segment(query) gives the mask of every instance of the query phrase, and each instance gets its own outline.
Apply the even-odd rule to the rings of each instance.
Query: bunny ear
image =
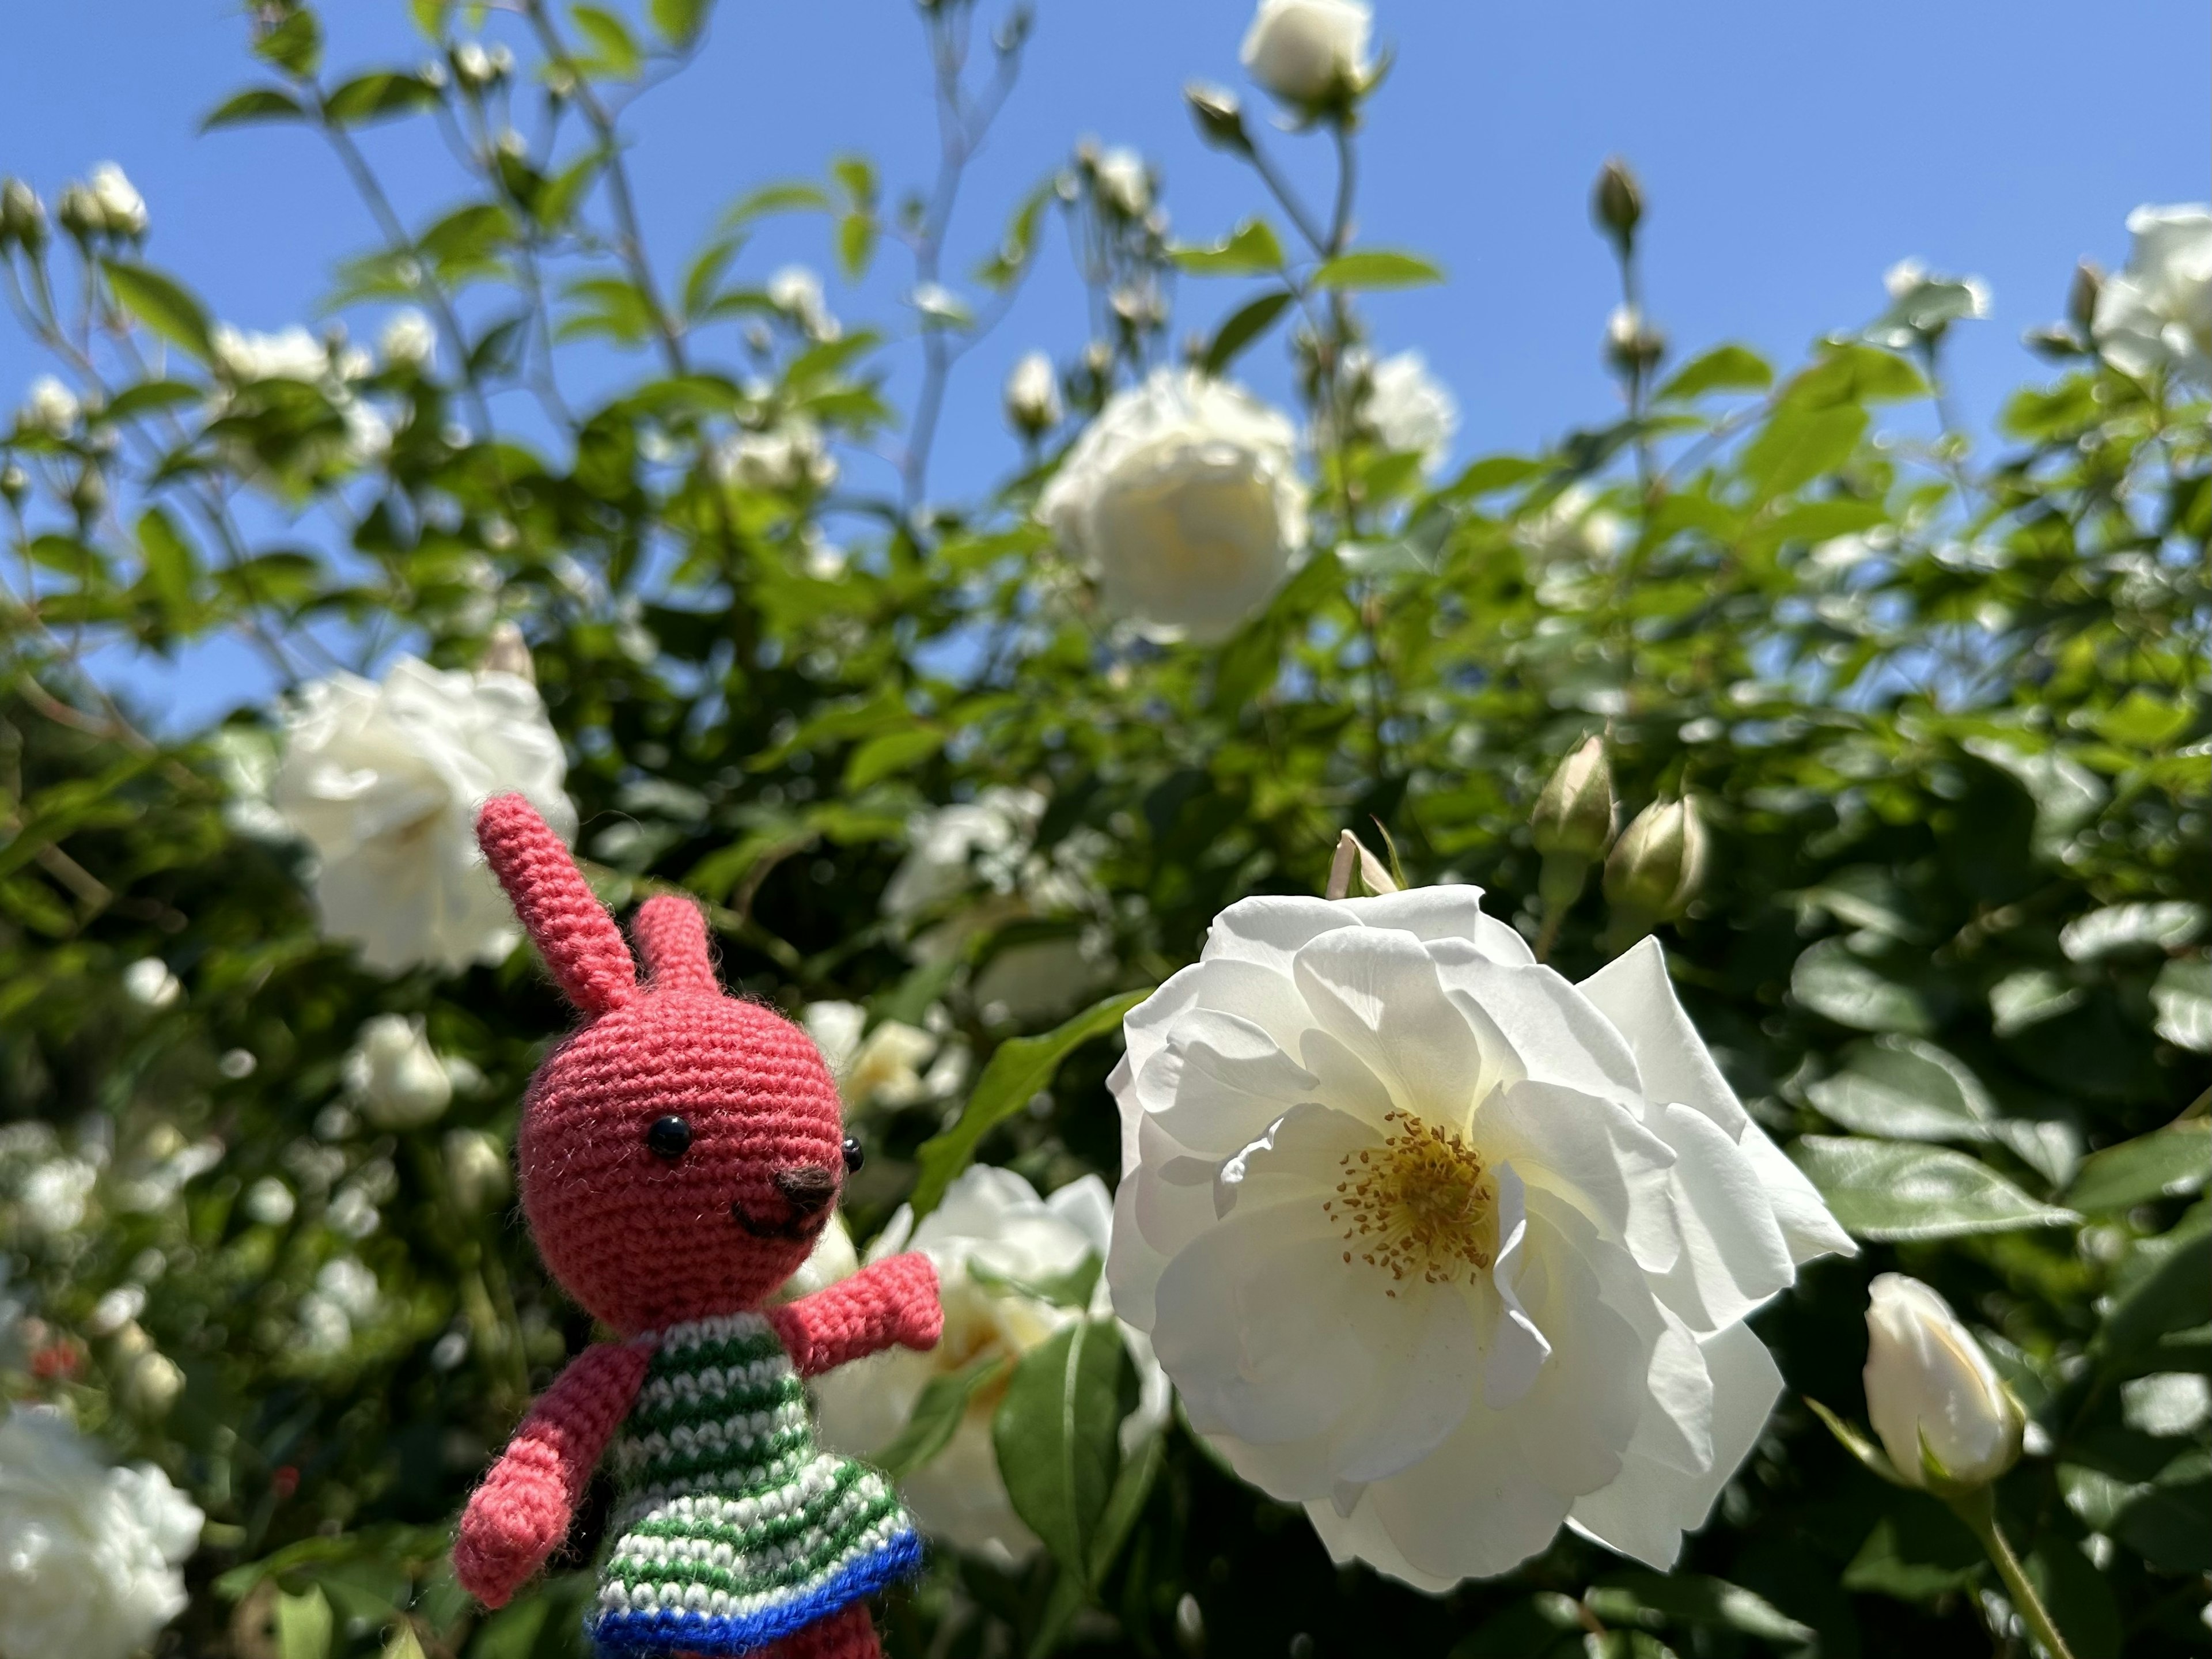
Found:
[[[684,897],[665,894],[647,900],[632,918],[631,931],[656,990],[675,990],[717,995],[721,993],[709,955],[704,918],[697,905]]]
[[[568,1000],[586,1015],[595,1018],[630,1000],[636,994],[635,968],[612,917],[590,890],[565,846],[522,795],[510,794],[490,799],[479,811],[477,836],[489,863]]]

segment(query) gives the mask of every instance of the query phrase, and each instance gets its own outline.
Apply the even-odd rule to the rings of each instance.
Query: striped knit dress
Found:
[[[747,1312],[679,1324],[658,1334],[647,1374],[613,1452],[621,1490],[590,1632],[601,1656],[743,1655],[776,1641],[919,1569],[922,1549],[912,1522],[883,1475],[854,1461],[819,1450],[815,1442],[803,1385],[774,1329],[761,1315]]]

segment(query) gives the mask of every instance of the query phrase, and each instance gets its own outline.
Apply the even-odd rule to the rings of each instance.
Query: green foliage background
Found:
[[[1316,890],[1340,830],[1382,825],[1413,882],[1471,879],[1533,935],[1546,919],[1527,823],[1561,757],[1607,734],[1625,811],[1693,794],[1713,854],[1695,902],[1662,933],[1680,992],[1755,1115],[1796,1152],[1865,1245],[1863,1258],[1820,1263],[1756,1320],[1791,1389],[1747,1467],[1671,1579],[1626,1570],[1570,1534],[1511,1577],[1430,1598],[1329,1562],[1297,1512],[1236,1484],[1179,1428],[1116,1487],[1073,1501],[1075,1540],[1023,1577],[939,1553],[884,1622],[895,1655],[2025,1651],[1966,1532],[1934,1501],[1877,1482],[1802,1404],[1862,1415],[1864,1283],[1891,1267],[1935,1284],[1981,1333],[2034,1417],[2033,1453],[2005,1480],[1999,1510],[2081,1659],[2203,1651],[2212,1455],[2203,1422],[2168,1433],[2153,1382],[2212,1367],[2207,534],[2212,534],[2212,440],[2184,388],[2136,381],[2062,331],[1986,458],[1934,417],[1947,319],[1874,340],[1850,332],[1779,370],[1736,345],[1624,374],[1628,411],[1526,453],[1486,457],[1437,483],[1355,426],[1321,461],[1316,552],[1265,611],[1224,647],[1152,647],[1120,634],[1028,511],[1086,410],[1162,358],[1174,317],[1224,319],[1201,340],[1210,365],[1282,348],[1294,352],[1310,413],[1348,409],[1359,293],[1435,275],[1413,252],[1348,246],[1346,211],[1308,246],[1255,185],[1255,220],[1206,250],[1172,246],[1102,201],[1087,161],[1014,205],[985,296],[1010,293],[1066,218],[1101,300],[1149,281],[1178,311],[1119,320],[1099,306],[1098,347],[1071,337],[1072,421],[985,499],[912,512],[927,441],[880,393],[886,353],[916,350],[927,368],[921,410],[970,337],[968,325],[808,339],[764,295],[744,257],[748,226],[773,212],[822,213],[847,270],[909,254],[934,278],[945,228],[933,203],[890,207],[858,158],[823,183],[768,184],[678,266],[646,249],[630,215],[618,122],[640,78],[682,67],[703,5],[653,0],[646,16],[510,8],[534,46],[507,84],[323,63],[314,14],[287,3],[254,9],[261,78],[210,118],[293,123],[354,164],[386,230],[330,296],[342,315],[400,300],[427,308],[445,372],[389,362],[360,389],[400,413],[388,453],[348,448],[344,414],[325,388],[268,380],[211,396],[212,322],[128,237],[64,237],[9,254],[19,312],[85,392],[92,416],[69,435],[10,435],[12,563],[0,623],[0,1244],[42,1346],[0,1358],[0,1395],[64,1399],[120,1454],[150,1456],[211,1517],[166,1651],[551,1656],[576,1651],[588,1525],[558,1571],[514,1607],[478,1618],[442,1560],[459,1502],[532,1393],[591,1337],[543,1275],[517,1215],[468,1206],[440,1139],[456,1124],[504,1138],[533,1060],[567,1018],[528,954],[453,978],[367,973],[317,933],[297,848],[239,833],[240,779],[267,763],[272,716],[250,713],[186,739],[117,704],[80,667],[90,647],[119,638],[173,653],[230,631],[289,677],[410,644],[441,665],[477,659],[494,620],[520,621],[569,752],[597,880],[617,905],[682,887],[712,905],[726,975],[791,1006],[847,997],[908,1020],[942,1000],[980,1058],[1018,1032],[963,995],[994,951],[1102,917],[1036,918],[976,939],[963,962],[916,969],[878,914],[911,815],[997,783],[1048,795],[1043,846],[1102,833],[1115,994],[1143,991],[1190,958],[1220,908],[1248,892]],[[362,1020],[377,1012],[425,1016],[439,1050],[481,1072],[434,1128],[334,1139],[316,1132]],[[1113,1179],[1112,1037],[1050,1045],[1068,1050],[1039,1109],[996,1123],[974,1149],[1049,1188],[1096,1169]],[[740,489],[721,479],[714,446],[803,414],[842,445],[905,438],[907,500]],[[353,134],[383,119],[448,124],[477,164],[477,195],[432,212],[362,163]],[[864,1237],[908,1193],[925,1162],[950,1170],[937,1107],[878,1115],[850,1209]],[[383,1311],[335,1357],[294,1340],[289,1311],[319,1267],[353,1249],[376,1271]],[[34,1234],[14,1198],[24,1174],[58,1147],[112,1142],[85,1227],[56,1240]],[[113,1336],[84,1335],[100,1298],[149,1282],[144,1336],[184,1368],[166,1413],[135,1409]],[[634,353],[616,395],[571,406],[550,367],[585,337]],[[1553,958],[1571,977],[1603,961],[1607,910],[1595,882],[1556,926]],[[1121,1382],[1057,1344],[1096,1403],[1077,1431],[1110,1442]],[[185,995],[151,1012],[122,989],[123,969],[158,956]],[[382,1226],[357,1246],[326,1224],[348,1183],[381,1203]],[[241,1196],[271,1174],[302,1188],[281,1225],[252,1221]],[[301,534],[261,535],[246,496],[316,526],[335,554],[299,550]],[[1019,40],[975,42],[970,115]],[[1611,553],[1559,529],[1593,506],[1625,527]],[[550,112],[544,138],[517,150],[497,138],[512,107]],[[962,0],[941,0],[924,27],[940,46],[967,40]],[[441,48],[465,30],[465,9],[414,0]],[[826,514],[850,556],[826,574],[816,552]],[[491,418],[510,391],[538,399],[520,422]],[[466,1358],[441,1369],[441,1335],[465,1331]]]

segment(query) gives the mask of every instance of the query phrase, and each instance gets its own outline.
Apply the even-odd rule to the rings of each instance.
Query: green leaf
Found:
[[[2067,923],[2059,934],[2061,948],[2070,961],[2088,962],[2128,953],[2177,951],[2191,942],[2203,928],[2207,916],[2206,907],[2186,900],[2124,903],[2094,910]]]
[[[831,173],[845,191],[852,209],[872,213],[878,192],[878,177],[872,162],[864,155],[851,153],[832,158]]]
[[[756,218],[787,211],[830,211],[834,204],[827,192],[811,182],[799,180],[771,183],[752,189],[725,211],[720,222],[722,228],[735,229]]]
[[[279,1659],[325,1659],[331,1650],[334,1623],[331,1609],[321,1589],[311,1586],[303,1595],[279,1591],[275,1606],[276,1646]]]
[[[884,778],[908,770],[942,749],[947,735],[942,728],[927,726],[918,726],[905,731],[890,732],[868,739],[855,750],[848,763],[842,783],[848,793],[860,790]]]
[[[257,38],[252,48],[256,55],[300,79],[315,76],[321,63],[322,35],[319,20],[312,9],[303,4]]]
[[[205,388],[185,381],[157,380],[138,382],[118,393],[101,413],[104,420],[118,422],[165,409],[174,408],[203,401],[206,396]]]
[[[670,44],[680,49],[689,47],[701,33],[712,9],[714,0],[650,0],[649,15],[655,28]]]
[[[1361,250],[1342,254],[1323,263],[1312,275],[1313,286],[1343,290],[1395,289],[1443,282],[1444,272],[1437,265],[1415,255],[1392,250]]]
[[[916,1222],[929,1213],[942,1199],[952,1179],[972,1160],[976,1148],[989,1130],[1023,1108],[1049,1083],[1065,1057],[1084,1043],[1117,1029],[1124,1015],[1151,993],[1132,992],[1104,999],[1045,1035],[1011,1038],[997,1048],[953,1124],[922,1145],[917,1154],[920,1173],[911,1202]]]
[[[1091,1549],[1116,1476],[1121,1369],[1128,1362],[1117,1322],[1108,1319],[1073,1321],[1018,1361],[994,1419],[993,1437],[998,1465],[1013,1509],[1046,1545],[1062,1569],[1088,1583]]]
[[[2201,1477],[2186,1484],[2156,1483],[2123,1509],[2114,1525],[2114,1536],[2160,1571],[2170,1573],[2201,1573],[2212,1570],[2212,1480]]]
[[[1761,391],[1772,385],[1772,369],[1760,356],[1741,345],[1723,344],[1693,359],[1656,389],[1652,396],[1656,402],[1688,401],[1714,391]]]
[[[1930,390],[1926,380],[1910,362],[1896,354],[1863,343],[1840,343],[1791,381],[1785,394],[1790,402],[1804,407],[1907,399],[1926,396]]]
[[[336,88],[325,100],[325,108],[331,118],[343,125],[359,125],[436,105],[441,98],[438,89],[412,73],[379,70],[356,77]]]
[[[2008,1037],[2079,1006],[2086,998],[2086,990],[2045,969],[2026,969],[2008,975],[1990,987],[1989,995],[1994,1033],[2001,1038]]]
[[[841,273],[849,281],[858,281],[867,270],[878,240],[879,228],[872,211],[851,211],[840,217],[836,228],[836,244]]]
[[[1896,1139],[1978,1140],[1988,1139],[1996,1109],[1981,1083],[1960,1060],[1933,1043],[1909,1036],[1888,1036],[1853,1043],[1844,1052],[1843,1069],[1807,1086],[1806,1094],[1824,1115],[1856,1133]]]
[[[902,1479],[937,1455],[952,1438],[976,1394],[1005,1377],[1012,1361],[1004,1354],[988,1354],[954,1371],[934,1374],[918,1395],[906,1425],[894,1438],[866,1460],[895,1480]]]
[[[1802,1644],[1814,1639],[1813,1629],[1787,1616],[1755,1593],[1723,1579],[1687,1573],[1666,1576],[1653,1572],[1632,1571],[1610,1575],[1583,1598],[1586,1606],[1603,1621],[1634,1624],[1640,1612],[1656,1613],[1671,1622],[1695,1628],[1730,1629],[1771,1642]]]
[[[2070,1206],[2089,1212],[2121,1211],[2160,1198],[2183,1195],[2201,1189],[2212,1176],[2212,1119],[2198,1118],[2183,1121],[2098,1152],[2087,1158],[2064,1196]]]
[[[1285,264],[1282,250],[1273,228],[1263,219],[1255,217],[1244,220],[1223,241],[1209,246],[1189,246],[1170,248],[1169,257],[1180,270],[1196,275],[1245,276],[1261,275],[1279,271]]]
[[[1934,1029],[1934,1018],[1918,992],[1890,978],[1852,953],[1842,939],[1834,938],[1817,941],[1798,957],[1790,977],[1790,994],[1802,1006],[1837,1023],[1859,1030],[1924,1035]]]
[[[1839,1444],[1866,1468],[1891,1485],[1905,1486],[1883,1449],[1822,1403],[1808,1396],[1801,1396]]]
[[[1978,1161],[1961,1153],[1915,1143],[1807,1135],[1794,1144],[1790,1153],[1819,1189],[1839,1224],[1856,1237],[1879,1241],[1934,1238],[2078,1223],[2081,1218],[2071,1210],[2041,1204]]]
[[[2199,1053],[2212,1051],[2212,960],[2171,960],[2162,969],[2151,991],[2158,1035],[2179,1047]]]
[[[200,131],[204,131],[260,121],[304,119],[307,114],[301,104],[289,93],[276,88],[249,88],[233,95],[203,118]]]
[[[146,326],[204,362],[212,361],[211,327],[207,313],[191,292],[173,278],[150,267],[105,258],[100,263],[118,303]]]
[[[643,69],[643,54],[622,18],[599,6],[576,5],[571,9],[571,17],[579,31],[591,45],[593,60],[580,66],[586,70],[617,79],[634,79]]]
[[[1206,374],[1222,376],[1242,351],[1260,338],[1291,301],[1292,296],[1286,291],[1269,291],[1246,303],[1224,321],[1206,349],[1200,363]]]
[[[1790,400],[1778,410],[1746,447],[1741,459],[1742,471],[1759,487],[1758,500],[1765,501],[1796,489],[1842,467],[1850,459],[1869,422],[1866,410],[1855,404],[1807,407]]]
[[[2161,1337],[2204,1324],[2207,1312],[2206,1285],[2212,1284],[2212,1230],[2196,1231],[2170,1250],[2158,1266],[2121,1296],[2107,1314],[2095,1342],[2096,1355],[2109,1370],[2127,1370],[2157,1352]]]
[[[2105,1577],[2070,1539],[2046,1534],[2024,1564],[2028,1577],[2074,1655],[2074,1659],[2119,1659],[2123,1650],[2121,1618],[2113,1590]]]
[[[137,535],[143,563],[143,586],[173,620],[180,619],[191,605],[198,572],[196,556],[165,511],[157,507],[148,509],[137,521]]]
[[[1982,1576],[1987,1565],[1980,1545],[1966,1528],[1937,1503],[1917,1496],[1896,1501],[1896,1507],[1875,1526],[1842,1575],[1843,1588],[1863,1594],[1878,1594],[1908,1601],[1926,1602],[1969,1587]]]

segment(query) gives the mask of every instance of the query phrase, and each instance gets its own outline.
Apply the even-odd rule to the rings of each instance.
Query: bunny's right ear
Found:
[[[589,890],[568,849],[523,796],[511,793],[489,799],[480,810],[476,833],[489,865],[568,1000],[586,1016],[595,1018],[626,1003],[637,994],[635,966],[613,918]]]

